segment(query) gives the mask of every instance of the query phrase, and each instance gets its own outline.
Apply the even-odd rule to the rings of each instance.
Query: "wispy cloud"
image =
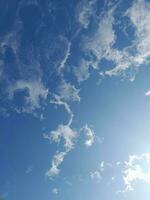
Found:
[[[59,167],[60,165],[63,161],[65,156],[66,156],[67,152],[66,151],[64,152],[59,152],[55,154],[52,161],[52,165],[50,169],[46,172],[46,176],[50,179],[54,179],[52,178],[58,175],[60,171]]]
[[[69,102],[78,101],[80,101],[80,97],[79,94],[80,90],[75,88],[75,86],[70,84],[63,80],[59,86],[58,85],[58,89],[57,94],[53,94],[53,96],[50,102],[50,103],[55,104],[59,106],[63,106],[67,112],[69,116],[69,120],[67,124],[69,127],[72,123],[74,115],[70,107]]]
[[[52,160],[52,165],[48,171],[46,173],[47,176],[51,179],[57,175],[58,175],[60,171],[59,167],[63,161],[66,155],[74,148],[75,140],[77,136],[77,135],[76,131],[72,129],[67,125],[59,125],[57,130],[53,131],[48,135],[44,135],[45,138],[50,140],[51,141],[59,143],[61,139],[63,140],[64,144],[64,150],[60,152],[57,152],[54,156]]]
[[[56,152],[52,160],[52,164],[50,168],[46,173],[47,176],[51,179],[59,174],[60,170],[59,167],[63,161],[66,155],[74,148],[75,142],[76,139],[78,135],[76,131],[71,128],[72,123],[74,115],[73,114],[72,109],[71,111],[69,104],[65,101],[80,101],[80,98],[78,94],[80,92],[76,88],[69,83],[67,83],[64,81],[63,81],[61,86],[59,86],[58,91],[58,93],[59,95],[54,94],[51,103],[61,106],[64,106],[65,109],[69,115],[69,119],[66,125],[62,124],[58,125],[57,129],[52,131],[47,135],[48,134],[44,134],[44,138],[48,139],[53,142],[60,143],[61,139],[63,142],[63,150],[61,151]]]
[[[68,59],[69,59],[70,53],[71,55],[71,42],[68,42],[67,45],[65,55],[62,61],[61,62],[59,67],[58,70],[60,72],[64,69]]]
[[[72,123],[74,115],[71,109],[70,108],[69,104],[64,101],[62,101],[60,96],[56,95],[53,95],[54,97],[50,102],[57,105],[62,106],[64,107],[69,116],[69,122],[68,120],[67,124],[69,127]]]
[[[105,58],[109,53],[112,48],[113,44],[115,43],[116,39],[115,31],[113,29],[113,25],[115,21],[114,18],[114,12],[116,7],[112,7],[112,8],[104,12],[98,16],[96,18],[96,23],[94,31],[92,30],[90,34],[88,35],[84,35],[84,38],[82,42],[83,43],[82,47],[82,51],[87,55],[88,55],[88,59],[82,58],[79,62],[78,66],[74,70],[76,76],[79,82],[83,81],[89,78],[90,74],[90,68],[97,69],[99,68],[99,64],[102,58]]]
[[[95,68],[99,67],[97,66],[99,62],[102,58],[106,57],[116,40],[115,31],[113,30],[114,18],[114,14],[115,6],[100,16],[99,15],[99,19],[97,23],[97,28],[95,32],[94,32],[92,36],[86,38],[85,41],[84,47],[83,47],[85,51],[88,51],[95,55],[96,61],[94,59],[93,66]]]
[[[53,194],[57,195],[59,192],[58,188],[53,188],[52,191]]]
[[[143,0],[134,0],[130,8],[128,8],[126,12],[122,14],[121,18],[118,20],[115,16],[115,11],[120,8],[116,5],[112,4],[111,6],[108,4],[107,8],[95,18],[95,29],[93,29],[89,35],[87,34],[84,35],[82,49],[85,54],[86,60],[85,58],[81,58],[79,65],[75,70],[75,74],[79,82],[88,79],[90,75],[89,69],[92,68],[100,71],[100,74],[104,76],[116,76],[120,75],[127,76],[132,81],[134,80],[136,72],[142,64],[149,62],[150,54],[150,28],[149,24],[150,18],[150,2]],[[130,37],[131,44],[120,49],[115,45],[118,38],[117,32],[115,28],[116,24],[122,22],[120,21],[124,19],[128,20],[134,30],[135,34]],[[108,70],[101,72],[100,63],[103,58],[110,62],[110,70]]]
[[[145,94],[145,96],[150,96],[150,90],[148,90]]]
[[[91,65],[92,67],[92,62],[87,60],[83,58],[80,60],[78,65],[74,67],[74,73],[79,83],[84,81],[88,79],[90,76],[90,70],[89,72]]]
[[[47,98],[48,93],[48,89],[45,88],[41,81],[31,81],[19,80],[13,85],[9,87],[9,98],[12,99],[14,98],[15,93],[16,93],[22,90],[27,90],[27,94],[24,96],[25,102],[25,103],[19,111],[20,112],[32,113],[35,109],[40,108],[41,100],[42,99],[46,100]]]
[[[33,166],[29,166],[26,170],[25,172],[26,174],[30,174],[33,170]]]
[[[104,167],[105,164],[103,160],[100,164],[100,165],[97,170],[96,170],[92,172],[90,172],[90,175],[91,179],[98,180],[98,181],[102,179],[102,175],[104,171],[105,168]]]
[[[88,0],[82,0],[79,4],[77,8],[77,14],[76,18],[79,23],[82,27],[86,29],[86,27],[87,29],[90,23],[91,16],[94,15],[95,10],[94,7],[97,1],[98,0],[92,0],[86,1]]]
[[[58,95],[59,95],[61,100],[64,101],[69,102],[76,101],[80,101],[80,97],[79,94],[80,90],[75,88],[75,86],[70,83],[65,81],[66,80],[62,80],[61,84],[58,86]]]
[[[93,130],[87,125],[85,125],[82,129],[82,130],[85,135],[85,145],[86,147],[90,147],[94,144],[95,134]]]
[[[150,16],[150,3],[144,0],[135,0],[132,5],[126,12],[124,16],[124,17],[128,17],[135,31],[135,37],[132,41],[132,44],[121,51],[116,49],[112,49],[108,57],[108,59],[112,60],[116,65],[116,67],[115,68],[111,70],[106,72],[106,74],[111,76],[114,75],[120,75],[120,74],[125,72],[128,68],[133,68],[131,69],[137,70],[139,66],[147,62],[149,62],[150,52],[150,28],[149,24]]]
[[[69,150],[73,149],[74,145],[74,141],[77,136],[77,135],[76,131],[75,131],[68,126],[66,125],[67,126],[63,125],[59,125],[57,130],[53,131],[52,130],[50,136],[52,141],[57,142],[59,143],[61,139],[61,137],[64,141],[64,146],[67,151],[71,151]]]

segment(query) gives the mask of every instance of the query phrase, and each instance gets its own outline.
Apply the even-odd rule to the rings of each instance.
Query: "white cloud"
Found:
[[[0,81],[3,75],[3,67],[4,63],[1,59],[0,62]]]
[[[94,7],[96,3],[96,0],[92,0],[86,1],[88,0],[84,0],[80,2],[77,9],[77,17],[76,17],[78,22],[79,22],[81,26],[85,28],[85,29],[88,28],[88,27],[90,23],[91,16],[94,15],[95,11]]]
[[[150,96],[150,90],[148,90],[145,94],[145,96]]]
[[[97,16],[95,23],[98,26],[94,28],[94,33],[90,33],[89,36],[84,35],[83,46],[83,51],[89,56],[88,60],[84,59],[79,62],[79,67],[75,69],[75,74],[79,82],[88,79],[90,75],[89,71],[90,67],[96,69],[100,69],[99,66],[100,61],[104,58],[112,63],[112,69],[104,71],[104,73],[100,72],[100,74],[111,76],[115,76],[120,75],[129,76],[130,80],[133,81],[135,77],[136,72],[142,64],[149,62],[150,54],[150,28],[149,24],[150,18],[150,2],[143,0],[134,0],[132,6],[127,10],[123,16],[124,18],[128,18],[130,20],[130,24],[134,28],[135,34],[130,37],[131,45],[125,47],[121,50],[114,46],[117,38],[117,33],[113,27],[117,22],[115,21],[114,12],[117,8],[117,5],[109,7],[108,4],[108,10],[104,10],[101,15]],[[122,17],[119,22],[121,23]],[[128,71],[127,73],[127,69],[131,69]]]
[[[135,155],[129,156],[129,160],[126,162],[125,163],[125,169],[123,171],[123,179],[126,187],[126,191],[130,191],[134,190],[134,188],[136,181],[144,181],[146,183],[150,184],[150,153],[146,153],[139,155]]]
[[[53,188],[52,191],[53,194],[57,195],[59,192],[58,188]]]
[[[87,80],[89,78],[90,74],[89,70],[91,65],[91,62],[84,59],[81,59],[78,66],[75,66],[74,69],[75,76],[77,77],[78,82],[81,82]]]
[[[55,154],[52,161],[52,165],[50,169],[46,172],[46,176],[47,176],[51,179],[59,174],[60,170],[59,167],[62,162],[63,162],[65,155],[66,157],[67,152],[59,152]]]
[[[8,46],[12,48],[16,55],[16,53],[18,53],[19,46],[20,42],[20,38],[18,33],[21,29],[22,27],[22,23],[21,25],[20,21],[15,21],[14,25],[13,26],[12,31],[11,31],[4,35],[4,37],[0,37],[0,51],[3,52],[5,46]]]
[[[92,36],[86,38],[84,43],[84,50],[90,52],[95,56],[97,60],[93,62],[92,68],[97,68],[98,66],[99,61],[103,58],[107,56],[112,47],[115,42],[116,38],[115,33],[113,29],[114,17],[114,12],[115,8],[114,7],[109,10],[110,11],[105,12],[102,16],[99,16],[99,21],[97,26],[97,30],[94,32]]]
[[[95,179],[100,180],[101,178],[101,172],[97,170],[93,172],[90,172],[90,175],[91,179]]]
[[[57,129],[58,130],[52,131],[51,132],[50,137],[52,141],[56,142],[60,142],[61,138],[64,140],[64,147],[65,147],[67,151],[73,149],[74,145],[74,141],[77,136],[77,135],[76,131],[75,131],[68,126],[64,125],[59,125]]]
[[[80,82],[88,79],[90,75],[90,68],[97,69],[98,69],[99,62],[100,62],[102,58],[106,58],[111,50],[114,43],[115,43],[116,39],[115,31],[113,30],[114,18],[114,14],[115,6],[107,11],[102,13],[101,15],[96,18],[97,22],[97,27],[94,29],[95,31],[87,36],[86,34],[84,37],[82,47],[83,52],[89,56],[89,58],[87,59],[82,58],[79,62],[78,67],[77,65],[74,69],[75,76],[77,77],[78,82]]]
[[[80,90],[75,88],[75,86],[70,84],[63,80],[59,86],[58,89],[58,93],[59,95],[61,100],[64,101],[68,101],[66,102],[73,101],[80,101],[80,97],[79,94]]]
[[[70,54],[71,48],[71,42],[68,42],[67,45],[66,49],[66,53],[61,63],[60,64],[59,69],[57,70],[62,71],[63,70],[68,59],[71,53]]]
[[[102,179],[102,175],[104,171],[104,166],[105,164],[103,160],[100,164],[100,165],[97,170],[93,171],[95,172],[90,172],[90,175],[91,179],[101,180]]]
[[[149,62],[150,52],[150,28],[149,24],[150,18],[150,3],[146,1],[142,0],[135,0],[132,5],[127,11],[124,15],[129,18],[133,27],[135,31],[135,39],[133,39],[132,44],[122,50],[112,49],[111,50],[107,58],[107,59],[112,60],[115,64],[116,65],[112,70],[106,71],[106,74],[110,76],[115,75],[120,75],[120,74],[125,72],[127,68],[133,68],[131,69],[137,70],[139,66],[147,62]]]
[[[135,0],[131,8],[128,9],[126,14],[130,19],[132,23],[135,28],[136,38],[136,45],[138,54],[138,58],[139,62],[143,62],[150,54],[150,28],[149,24],[150,18],[150,4],[148,1],[144,0]]]
[[[104,74],[110,76],[115,76],[120,75],[126,70],[130,67],[131,67],[131,63],[132,64],[134,65],[133,61],[133,57],[131,55],[130,56],[126,50],[122,50],[122,51],[115,49],[111,49],[108,55],[107,56],[107,60],[112,61],[115,65],[116,66],[112,69],[107,71],[106,70]]]
[[[53,95],[53,99],[49,102],[57,105],[65,106],[64,107],[65,109],[69,115],[69,120],[67,124],[67,126],[70,126],[72,123],[74,115],[71,109],[70,108],[69,104],[66,102],[76,101],[80,101],[80,97],[79,94],[80,90],[75,88],[75,86],[70,84],[63,80],[61,84],[60,86],[59,84],[58,91],[58,95],[56,94]]]
[[[40,100],[42,99],[46,100],[47,98],[48,93],[48,89],[45,88],[41,81],[29,81],[21,80],[19,81],[18,81],[13,85],[9,87],[9,91],[8,91],[10,100],[11,99],[13,99],[15,93],[21,90],[27,90],[28,94],[24,97],[25,99],[25,105],[23,105],[23,107],[21,111],[24,112],[30,113],[34,111],[35,109],[40,108]]]
[[[92,146],[94,142],[95,134],[93,130],[87,125],[85,125],[82,130],[83,130],[84,133],[86,138],[85,142],[85,146],[87,147],[91,147]]]
[[[33,166],[29,166],[26,170],[25,172],[26,174],[30,174],[33,170]]]
[[[44,138],[48,139],[51,141],[55,142],[60,143],[61,140],[63,140],[64,146],[64,150],[55,154],[52,160],[52,165],[48,171],[47,170],[46,174],[50,179],[58,175],[60,171],[59,167],[60,165],[63,161],[65,156],[73,149],[75,144],[75,140],[77,136],[77,132],[71,128],[71,126],[73,119],[74,116],[72,111],[71,110],[69,104],[65,102],[68,101],[80,101],[80,98],[78,94],[80,92],[76,88],[69,83],[67,83],[64,81],[63,81],[61,87],[60,85],[58,91],[59,95],[54,94],[51,103],[58,105],[64,106],[65,109],[69,115],[69,120],[66,125],[60,124],[56,130],[51,131],[49,135],[44,134]]]
[[[57,105],[61,105],[64,106],[65,109],[69,115],[69,120],[67,124],[69,127],[72,123],[73,119],[74,116],[72,111],[71,111],[70,107],[66,102],[62,101],[60,96],[56,95],[54,95],[54,100],[53,98],[50,102]]]
[[[77,136],[77,132],[69,127],[68,125],[59,125],[57,129],[58,130],[50,131],[52,132],[48,135],[46,135],[45,133],[44,138],[51,140],[49,141],[60,143],[61,139],[63,140],[64,146],[65,151],[64,149],[62,152],[57,152],[54,156],[52,160],[52,164],[50,168],[46,173],[47,176],[51,179],[59,174],[60,170],[59,167],[60,165],[63,161],[65,156],[73,149],[75,144],[75,140]]]

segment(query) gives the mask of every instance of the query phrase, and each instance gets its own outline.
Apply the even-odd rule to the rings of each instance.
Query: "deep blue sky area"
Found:
[[[121,200],[125,199],[132,200],[149,200],[150,192],[150,89],[150,24],[150,0],[32,0],[0,0],[0,199],[5,200],[92,200]]]

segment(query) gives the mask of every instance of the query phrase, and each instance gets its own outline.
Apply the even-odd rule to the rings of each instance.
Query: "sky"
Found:
[[[121,200],[125,199],[132,200],[149,200],[150,192],[150,89],[150,23],[150,0],[144,0],[10,0],[0,0],[0,7],[0,198],[7,200],[85,200]]]

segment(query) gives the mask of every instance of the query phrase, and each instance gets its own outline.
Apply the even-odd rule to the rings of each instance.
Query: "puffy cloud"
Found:
[[[84,132],[86,138],[85,142],[85,146],[87,147],[91,147],[92,146],[94,142],[95,134],[93,130],[87,125],[86,124],[83,128],[83,132]]]
[[[146,153],[139,155],[135,155],[129,156],[129,160],[126,162],[125,163],[125,169],[123,171],[123,179],[126,187],[126,191],[129,191],[134,190],[134,184],[139,180],[143,181],[149,184],[150,184],[150,153]]]
[[[87,1],[88,0],[84,0],[80,2],[77,9],[77,17],[76,15],[77,20],[80,24],[80,25],[86,29],[89,26],[91,17],[95,12],[94,5],[95,7],[96,1],[97,0],[93,0]]]

